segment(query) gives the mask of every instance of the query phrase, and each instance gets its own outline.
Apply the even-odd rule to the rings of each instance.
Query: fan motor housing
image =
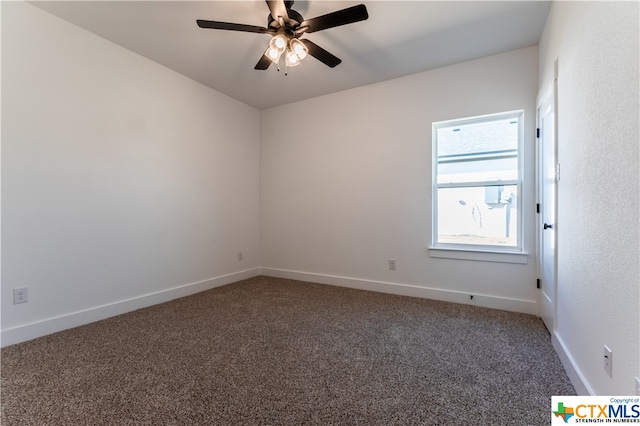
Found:
[[[294,10],[288,8],[289,6],[287,4],[287,11],[290,21],[296,21],[295,25],[291,25],[289,22],[285,22],[285,27],[294,29],[301,24],[304,20],[301,14]],[[268,16],[268,21],[267,28],[277,28],[279,25],[278,21],[273,18],[270,13]],[[276,25],[272,25],[275,21]],[[284,2],[287,3],[289,2]]]

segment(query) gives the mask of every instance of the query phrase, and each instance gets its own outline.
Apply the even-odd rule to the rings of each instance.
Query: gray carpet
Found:
[[[13,346],[1,350],[2,425],[412,425],[547,425],[551,420],[550,396],[575,394],[540,319],[533,316],[462,305],[264,277],[258,277]]]

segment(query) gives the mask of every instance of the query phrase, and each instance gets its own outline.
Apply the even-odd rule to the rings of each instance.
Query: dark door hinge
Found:
[[[536,213],[538,213],[539,215],[540,211],[540,205],[538,202],[536,205]]]
[[[541,287],[541,280],[538,278],[536,281],[536,288],[540,289]]]
[[[536,138],[540,138],[540,128],[537,128],[536,131]]]

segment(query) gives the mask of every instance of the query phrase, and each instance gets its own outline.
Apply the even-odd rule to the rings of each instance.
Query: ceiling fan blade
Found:
[[[314,57],[329,67],[333,68],[341,63],[341,60],[335,56],[319,46],[307,39],[301,39],[300,41],[304,43],[308,50],[308,54]]]
[[[245,32],[258,33],[270,33],[270,31],[266,28],[258,26],[242,24],[230,23],[214,21],[202,20],[197,20],[197,23],[200,28],[213,29],[228,30]]]
[[[265,70],[271,65],[272,61],[266,54],[264,55],[263,55],[253,69],[258,70]]]
[[[304,32],[310,33],[326,29],[361,21],[368,19],[368,13],[365,4],[361,4],[355,6],[334,12],[304,21],[300,25],[301,27],[308,26],[309,28]]]
[[[279,17],[282,17],[285,23],[289,20],[287,9],[283,0],[265,0],[268,6],[272,17],[275,21],[279,21]]]

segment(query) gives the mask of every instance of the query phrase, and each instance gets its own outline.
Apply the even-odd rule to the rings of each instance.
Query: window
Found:
[[[520,149],[523,132],[522,128],[523,110],[498,114],[433,123],[433,248],[483,251],[522,252],[522,239]]]

